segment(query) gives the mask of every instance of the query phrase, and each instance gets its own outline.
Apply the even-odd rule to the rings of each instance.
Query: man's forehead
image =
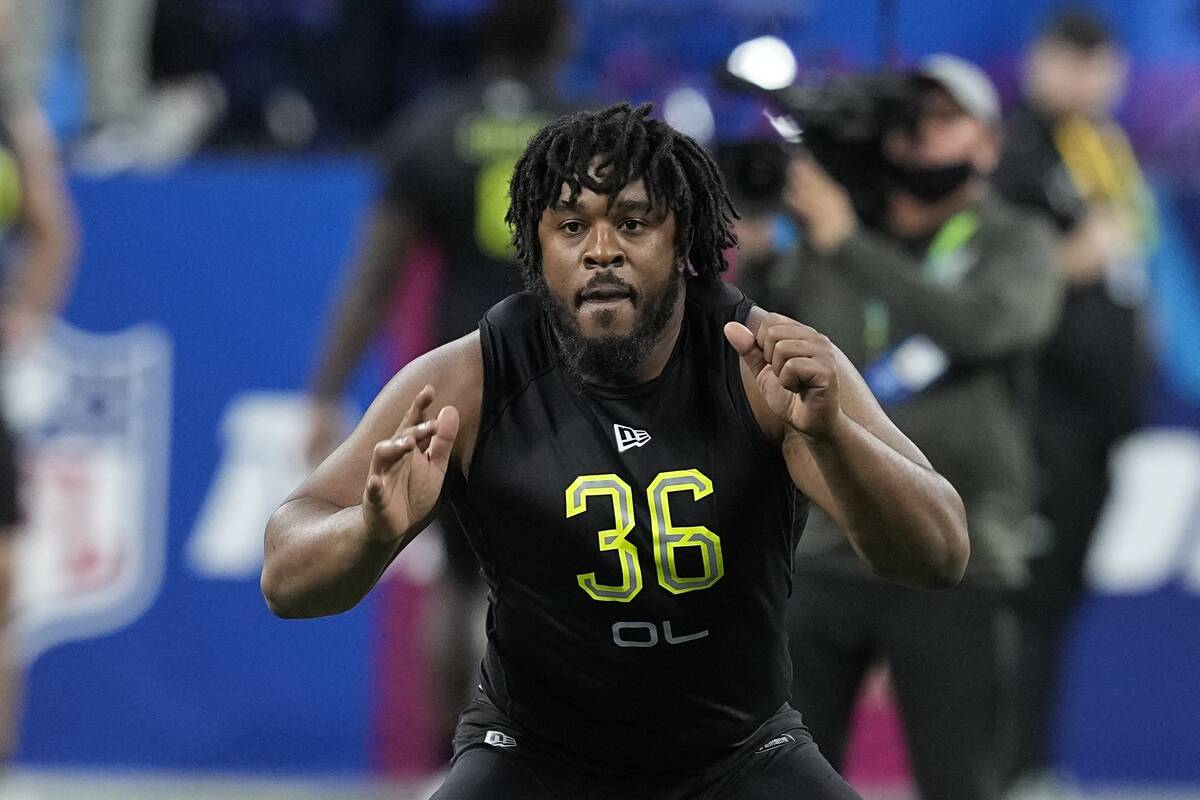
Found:
[[[642,179],[637,178],[627,183],[619,190],[613,203],[613,207],[635,205],[650,207],[649,197]],[[571,187],[564,181],[556,199],[551,208],[576,208],[590,201],[601,202],[607,204],[610,196],[606,194],[597,194],[587,187],[583,187],[575,201],[571,203]]]

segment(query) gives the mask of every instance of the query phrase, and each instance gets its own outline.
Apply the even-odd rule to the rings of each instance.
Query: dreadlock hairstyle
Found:
[[[511,203],[505,219],[512,229],[517,258],[527,285],[535,284],[540,275],[541,250],[536,229],[544,209],[558,206],[563,185],[569,186],[569,202],[574,203],[584,187],[607,196],[610,209],[624,185],[641,177],[653,208],[669,207],[676,217],[676,255],[689,261],[697,275],[716,277],[729,267],[722,251],[737,244],[731,223],[738,217],[728,195],[721,174],[711,157],[692,139],[659,120],[647,118],[653,107],[649,102],[633,108],[626,102],[595,112],[584,111],[565,116],[541,130],[531,140],[515,167],[510,186]],[[599,157],[599,163],[591,170],[593,160]]]

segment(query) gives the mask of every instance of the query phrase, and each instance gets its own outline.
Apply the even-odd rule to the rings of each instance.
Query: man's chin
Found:
[[[584,303],[576,314],[576,323],[581,334],[588,339],[597,339],[626,336],[632,333],[636,320],[636,315],[632,305],[626,301],[618,303],[595,304]]]

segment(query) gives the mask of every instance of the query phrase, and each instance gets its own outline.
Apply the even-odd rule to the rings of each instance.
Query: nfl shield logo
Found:
[[[147,609],[157,593],[164,568],[171,369],[171,349],[166,334],[156,327],[139,327],[114,335],[92,335],[59,323],[39,343],[9,354],[4,389],[9,420],[22,444],[24,465],[23,506],[26,523],[16,542],[16,584],[13,602],[14,628],[27,661],[61,642],[100,636],[130,624]]]

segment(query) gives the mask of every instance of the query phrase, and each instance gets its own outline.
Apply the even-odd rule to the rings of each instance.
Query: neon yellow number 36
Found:
[[[659,584],[668,591],[679,594],[711,587],[724,576],[724,568],[720,537],[705,526],[674,526],[671,519],[670,494],[688,491],[696,501],[712,493],[712,481],[696,469],[660,473],[646,491],[651,514],[653,551]],[[576,576],[580,587],[596,601],[629,602],[642,590],[643,578],[637,549],[627,538],[634,526],[632,502],[633,491],[627,483],[614,474],[580,476],[566,489],[566,511],[568,519],[586,510],[589,496],[606,497],[611,500],[615,527],[598,532],[600,551],[615,551],[620,559],[622,583],[613,585],[599,583],[594,572]],[[680,576],[676,563],[676,555],[683,548],[698,548],[704,573],[694,576]]]

